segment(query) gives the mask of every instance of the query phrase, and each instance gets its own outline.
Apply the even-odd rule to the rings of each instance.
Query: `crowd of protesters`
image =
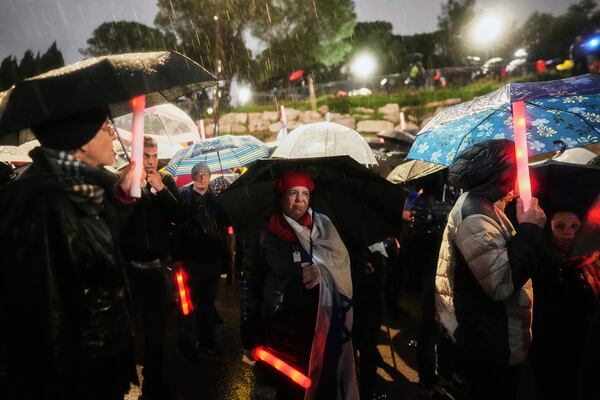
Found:
[[[8,182],[0,193],[0,219],[1,299],[3,391],[8,399],[122,399],[136,379],[136,363],[143,365],[143,399],[170,399],[174,393],[165,380],[165,308],[173,300],[172,268],[184,268],[189,279],[193,312],[178,314],[178,352],[187,361],[222,354],[215,328],[222,319],[216,309],[217,290],[223,265],[237,265],[239,276],[242,346],[251,360],[260,346],[313,381],[306,388],[293,383],[275,368],[259,360],[256,365],[264,382],[276,388],[277,399],[371,399],[377,394],[378,338],[386,305],[391,316],[400,317],[399,287],[421,286],[423,297],[417,352],[420,398],[516,399],[527,367],[533,369],[538,397],[591,398],[590,380],[598,345],[588,329],[598,325],[599,255],[569,259],[569,250],[581,226],[585,210],[560,209],[547,216],[534,198],[528,210],[518,198],[513,212],[508,212],[515,197],[516,164],[511,140],[482,141],[463,152],[446,171],[424,183],[425,190],[406,204],[403,235],[363,248],[343,240],[329,217],[310,207],[315,184],[308,173],[290,170],[278,177],[273,200],[277,206],[258,231],[231,244],[227,220],[216,194],[208,189],[212,170],[203,162],[192,167],[192,185],[178,190],[172,176],[158,170],[158,144],[148,136],[144,139],[142,197],[130,198],[134,163],[117,175],[101,167],[114,163],[112,143],[116,133],[104,106],[31,128],[42,146],[31,152],[33,163],[15,180],[12,168],[2,168]],[[143,331],[143,352],[136,356],[132,339]],[[239,259],[232,260],[234,247]]]

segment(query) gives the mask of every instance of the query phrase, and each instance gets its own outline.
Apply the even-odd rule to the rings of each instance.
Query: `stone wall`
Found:
[[[410,106],[401,107],[395,103],[390,103],[376,109],[360,107],[352,108],[352,113],[344,114],[333,112],[329,114],[331,121],[355,129],[360,133],[375,134],[384,131],[400,130],[401,112],[405,114],[405,131],[415,134],[432,118],[426,114],[418,124]],[[251,113],[227,113],[220,117],[220,133],[225,134],[252,134],[262,137],[267,140],[274,138],[281,128],[279,113],[275,111],[266,111]],[[303,111],[292,108],[285,108],[288,130],[289,131],[305,124],[324,121],[329,110],[328,105],[323,105],[316,111]],[[452,98],[445,100],[433,102],[424,105],[424,109],[431,109],[432,114],[438,111],[440,107],[444,107],[460,103],[461,99]]]

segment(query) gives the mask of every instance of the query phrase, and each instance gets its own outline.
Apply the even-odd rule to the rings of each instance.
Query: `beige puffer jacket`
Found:
[[[466,192],[460,197],[451,212],[444,233],[439,255],[436,278],[436,313],[438,319],[461,349],[467,351],[470,357],[481,358],[495,362],[515,364],[524,361],[531,341],[531,330],[533,295],[529,274],[536,257],[536,247],[543,239],[543,230],[531,224],[520,224],[518,234],[504,212],[483,198]]]

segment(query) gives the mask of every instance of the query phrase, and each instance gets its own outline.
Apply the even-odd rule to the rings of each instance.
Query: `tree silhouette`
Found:
[[[147,51],[172,50],[175,48],[175,36],[169,33],[163,33],[159,30],[137,22],[127,21],[118,21],[114,22],[105,22],[98,26],[93,32],[92,37],[87,40],[87,48],[79,50],[82,55],[91,56],[97,56],[109,54],[116,54]]]

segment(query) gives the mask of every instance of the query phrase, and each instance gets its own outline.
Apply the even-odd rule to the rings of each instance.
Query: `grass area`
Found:
[[[368,96],[339,97],[327,96],[322,96],[317,99],[318,106],[327,105],[331,112],[344,113],[352,113],[353,109],[359,107],[363,107],[376,109],[389,103],[396,103],[402,106],[421,106],[433,101],[444,100],[450,98],[460,98],[465,101],[492,91],[502,86],[506,82],[490,81],[484,81],[461,87],[450,87],[443,89],[405,90],[393,93],[389,95],[375,94]],[[276,109],[274,104],[261,105],[251,104],[232,110],[236,112],[252,112],[275,111]],[[309,110],[310,106],[307,101],[285,102],[286,107],[291,107],[300,110]]]

